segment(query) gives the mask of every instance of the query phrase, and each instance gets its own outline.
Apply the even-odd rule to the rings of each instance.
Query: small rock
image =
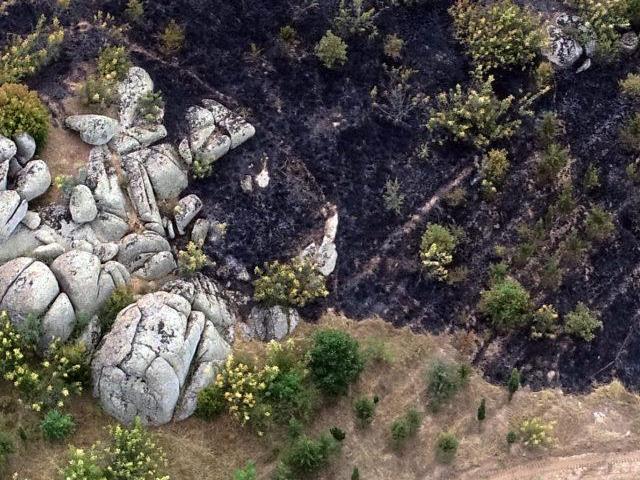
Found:
[[[258,187],[263,189],[267,187],[268,186],[270,182],[270,178],[268,170],[266,164],[261,171],[255,178],[255,182]]]
[[[9,160],[15,156],[17,152],[17,148],[15,143],[9,139],[5,137],[0,135],[0,163],[2,163]]]
[[[51,185],[51,175],[47,164],[42,160],[34,160],[29,162],[18,174],[16,179],[14,188],[22,198],[28,201],[35,199],[45,193]]]
[[[7,189],[8,179],[11,161],[7,159],[7,161],[0,162],[0,191],[3,191]]]
[[[178,147],[178,151],[180,155],[183,160],[187,165],[191,165],[193,161],[193,155],[190,148],[188,139],[184,138],[180,143]]]
[[[107,144],[114,136],[117,132],[118,128],[118,122],[112,118],[100,115],[88,114],[90,115],[76,115],[68,117],[65,122],[67,127],[80,133],[81,139],[88,144],[97,146]]]
[[[136,276],[145,280],[156,280],[161,279],[174,272],[177,268],[177,263],[172,253],[168,251],[164,251],[156,254],[145,263],[144,267],[136,271]]]
[[[572,67],[582,55],[584,51],[582,46],[574,39],[564,34],[561,28],[553,26],[549,26],[547,30],[549,37],[549,47],[543,51],[544,56],[552,63],[558,67],[563,69]]]
[[[16,157],[19,163],[24,166],[28,162],[32,159],[35,154],[36,150],[36,143],[32,136],[25,132],[23,132],[14,136],[13,139],[16,145],[17,149]]]
[[[216,221],[210,226],[209,231],[209,242],[213,245],[220,245],[224,241],[226,237],[227,227],[226,223]]]
[[[50,263],[65,252],[65,247],[57,243],[50,243],[52,244],[43,245],[33,250],[33,257],[41,261],[46,263]]]
[[[252,338],[258,338],[263,341],[277,340],[281,340],[287,335],[293,332],[300,320],[297,310],[278,306],[268,307],[254,306],[251,311],[248,319],[249,333]]]
[[[153,92],[154,84],[150,76],[143,68],[133,66],[129,71],[125,79],[118,85],[119,107],[119,119],[121,124],[124,128],[128,128],[134,125],[138,110],[138,105],[142,97],[147,94]]]
[[[22,221],[25,226],[31,230],[36,230],[41,224],[41,219],[40,215],[36,212],[32,211],[28,211]]]
[[[188,224],[195,218],[202,208],[203,204],[201,200],[194,194],[192,194],[180,199],[174,210],[175,221],[177,229],[180,235],[184,235]]]
[[[77,185],[72,192],[70,200],[69,208],[73,221],[79,224],[91,222],[96,218],[98,212],[95,200],[90,189],[85,185]]]
[[[4,242],[11,234],[24,218],[28,210],[28,202],[20,198],[20,195],[15,191],[9,190],[7,191],[0,191],[0,242]]]
[[[591,58],[587,58],[583,64],[576,70],[576,73],[581,73],[587,70],[591,67],[592,62]]]
[[[623,34],[620,40],[620,45],[623,52],[627,54],[633,54],[638,48],[640,41],[638,36],[635,32],[631,31]]]
[[[244,175],[240,182],[240,184],[241,188],[244,193],[251,193],[253,190],[253,179],[251,175]]]
[[[94,253],[99,257],[102,262],[106,262],[115,258],[118,253],[119,249],[119,245],[113,242],[100,243],[101,244],[94,248]]]
[[[191,240],[195,243],[201,246],[205,244],[209,230],[210,226],[210,222],[205,219],[198,219],[195,223],[191,233]]]

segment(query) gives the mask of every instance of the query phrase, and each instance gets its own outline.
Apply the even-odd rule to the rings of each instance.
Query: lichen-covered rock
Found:
[[[119,120],[123,128],[127,129],[133,126],[135,122],[140,100],[146,94],[153,92],[154,85],[152,80],[148,73],[142,68],[133,66],[129,71],[125,79],[118,85],[119,107]]]
[[[160,425],[179,418],[185,418],[194,410],[196,393],[213,379],[217,366],[223,362],[230,350],[229,345],[220,338],[212,324],[207,321],[203,313],[193,309],[186,299],[178,295],[166,292],[155,292],[142,297],[134,304],[121,311],[115,321],[112,329],[105,337],[92,362],[92,376],[95,396],[100,399],[103,409],[127,425],[138,416],[144,424]]]
[[[171,145],[167,144],[163,144],[149,148],[137,151],[128,155],[125,161],[129,163],[136,163],[143,166],[150,181],[157,200],[164,200],[177,198],[180,194],[188,185],[188,179],[187,172],[183,169],[177,153]]]
[[[42,221],[40,215],[36,212],[32,211],[28,211],[24,218],[23,218],[22,222],[25,226],[31,230],[36,230],[41,225]]]
[[[71,216],[74,222],[81,224],[93,221],[96,217],[98,212],[96,203],[90,189],[84,185],[77,185],[73,190],[70,199],[69,208]]]
[[[36,143],[32,136],[25,132],[23,132],[18,134],[13,137],[17,150],[15,156],[19,163],[24,166],[28,162],[32,159],[35,154],[36,150]]]
[[[9,139],[1,135],[0,136],[0,163],[8,161],[15,156],[17,152],[17,148],[15,143]]]
[[[0,191],[3,191],[7,189],[8,182],[8,178],[10,166],[10,160],[6,160],[4,161],[0,161]]]
[[[162,219],[158,208],[154,191],[148,173],[136,154],[130,154],[122,157],[122,164],[126,173],[128,181],[128,186],[127,188],[131,202],[137,214],[142,221],[146,223],[157,224],[161,227]]]
[[[552,25],[547,28],[549,39],[548,46],[543,52],[544,56],[553,64],[560,68],[564,69],[573,67],[583,54],[584,50],[582,46],[574,39],[564,33],[561,28]]]
[[[208,234],[210,226],[209,220],[203,219],[198,219],[195,223],[192,230],[191,235],[191,240],[198,245],[204,245],[207,239]]]
[[[206,109],[210,111],[213,115],[216,126],[220,127],[229,137],[231,141],[231,149],[235,149],[243,143],[255,135],[255,128],[240,116],[232,112],[227,107],[214,100],[206,99],[202,101]]]
[[[126,236],[121,240],[117,257],[118,262],[126,266],[131,273],[135,275],[137,270],[143,269],[149,260],[157,254],[161,252],[170,252],[171,248],[167,240],[162,236],[152,231],[145,231],[142,233],[132,233]]]
[[[95,234],[96,238],[101,242],[116,242],[123,238],[130,230],[129,223],[118,216],[108,212],[100,212],[90,225]]]
[[[51,175],[47,164],[42,160],[31,160],[17,175],[13,189],[24,199],[28,201],[32,200],[42,195],[47,191],[51,184]]]
[[[113,214],[123,219],[127,219],[126,200],[123,192],[120,186],[118,177],[111,165],[110,158],[111,154],[106,146],[100,146],[92,149],[90,153],[87,168],[86,185],[91,189],[98,208],[99,210]]]
[[[287,335],[293,332],[300,320],[299,314],[296,309],[277,306],[268,307],[254,306],[251,311],[247,322],[248,332],[251,338],[257,338],[264,341],[277,340],[281,340]]]
[[[5,191],[0,191],[0,244],[6,241],[24,218],[28,210],[28,201],[21,199],[19,194],[12,190],[7,190]]]
[[[167,136],[167,129],[162,125],[151,125],[149,126],[140,126],[132,127],[120,133],[114,137],[110,144],[111,148],[121,155],[127,154],[140,149],[145,148],[161,140]]]
[[[81,139],[88,144],[97,146],[107,144],[114,136],[118,130],[118,122],[114,119],[102,115],[89,114],[85,115],[75,115],[68,117],[65,121],[66,126],[71,129],[80,133]]]
[[[142,267],[135,272],[136,276],[145,280],[156,280],[161,279],[174,272],[177,268],[177,264],[173,254],[169,251],[164,251],[156,254],[149,258]]]
[[[192,194],[180,199],[180,200],[174,209],[175,221],[177,229],[180,235],[185,235],[187,225],[195,218],[202,208],[203,204],[199,197],[194,194]]]

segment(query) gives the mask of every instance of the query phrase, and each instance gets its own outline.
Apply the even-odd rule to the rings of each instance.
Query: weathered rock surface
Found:
[[[67,127],[80,133],[81,139],[88,144],[97,146],[107,144],[114,136],[118,130],[118,122],[112,118],[101,115],[87,114],[89,115],[74,115],[69,117],[64,121]]]
[[[180,194],[188,185],[188,181],[187,172],[183,169],[177,152],[170,144],[163,144],[150,148],[136,151],[127,156],[126,162],[131,163],[136,163],[143,166],[147,174],[155,194],[155,198],[159,200],[164,200],[177,198]]]
[[[51,175],[47,164],[42,160],[32,160],[18,173],[15,181],[14,190],[24,199],[28,201],[35,199],[45,193],[51,185]]]
[[[249,336],[252,338],[257,338],[264,341],[277,340],[281,340],[287,335],[293,332],[300,320],[299,314],[296,309],[278,306],[268,307],[254,306],[251,311],[247,323]]]
[[[21,199],[19,194],[16,191],[10,190],[0,191],[0,244],[9,238],[9,237],[24,218],[28,210],[28,204],[26,200]]]
[[[15,156],[17,152],[17,148],[15,143],[11,140],[1,135],[0,136],[0,163],[8,161]]]
[[[15,156],[19,163],[24,166],[28,162],[32,159],[35,154],[36,150],[36,143],[32,136],[25,132],[23,132],[18,134],[13,137],[17,150]]]
[[[123,128],[128,129],[134,125],[140,99],[147,94],[153,92],[154,85],[152,80],[148,73],[143,69],[138,67],[132,67],[129,71],[126,78],[118,85],[118,92],[120,100],[119,113],[119,120]]]
[[[146,231],[140,234],[136,233],[132,233],[126,236],[121,240],[117,257],[118,262],[126,266],[129,271],[136,276],[138,269],[145,269],[146,264],[157,254],[161,252],[170,252],[171,247],[166,239],[162,236],[152,231]]]
[[[199,197],[194,194],[192,194],[180,199],[174,210],[176,226],[180,235],[185,235],[187,225],[195,218],[202,208],[203,204]]]
[[[186,299],[178,295],[166,292],[156,292],[142,297],[134,304],[124,309],[118,316],[111,331],[107,334],[92,363],[92,373],[95,396],[99,398],[104,409],[123,423],[130,424],[137,415],[145,424],[160,425],[175,419],[185,418],[193,412],[197,392],[212,380],[219,365],[223,362],[230,350],[229,345],[221,339],[214,326],[207,321],[203,313],[193,309]]]
[[[162,125],[153,125],[149,126],[142,126],[132,127],[115,136],[110,145],[115,151],[122,155],[147,147],[161,140],[167,136],[167,129]]]
[[[81,224],[90,222],[94,220],[98,213],[96,203],[90,189],[84,185],[77,185],[73,190],[70,199],[69,208],[71,216],[74,222]]]

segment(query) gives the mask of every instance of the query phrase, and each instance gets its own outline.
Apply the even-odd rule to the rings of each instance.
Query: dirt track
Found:
[[[623,453],[589,453],[567,457],[547,458],[529,462],[500,471],[495,467],[481,467],[468,471],[460,476],[458,480],[597,480],[628,480],[640,478],[640,450]]]

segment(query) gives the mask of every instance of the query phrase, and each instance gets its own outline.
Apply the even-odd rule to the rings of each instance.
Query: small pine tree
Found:
[[[509,394],[509,402],[517,390],[519,389],[521,381],[521,375],[517,368],[513,368],[507,383]]]
[[[477,419],[480,423],[481,422],[486,419],[486,401],[483,397],[477,411]]]
[[[352,472],[351,479],[352,480],[360,480],[360,476],[358,467],[354,467]]]

